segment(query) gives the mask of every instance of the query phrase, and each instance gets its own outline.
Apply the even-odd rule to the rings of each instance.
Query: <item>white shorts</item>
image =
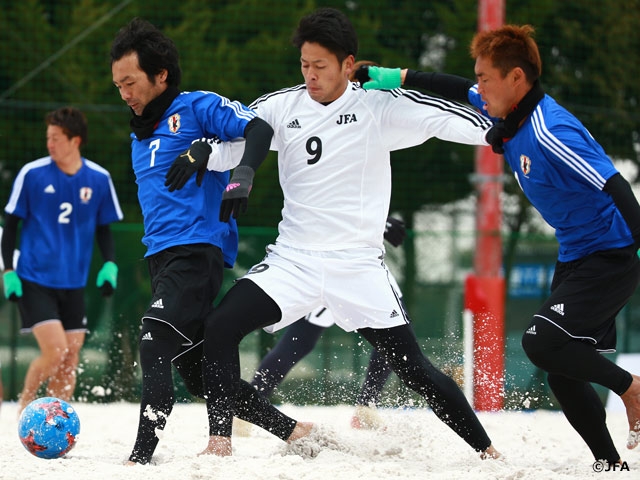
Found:
[[[335,324],[334,318],[329,309],[323,306],[319,306],[311,312],[306,315],[305,320],[314,325],[321,327],[326,328],[330,327]],[[389,271],[389,279],[393,287],[397,292],[401,294],[399,286],[394,276]]]
[[[320,327],[327,328],[335,324],[334,318],[330,311],[325,306],[319,306],[305,316],[305,321]]]
[[[265,328],[267,332],[272,333],[287,326],[321,306],[327,307],[334,317],[335,324],[347,332],[363,328],[389,328],[410,323],[401,301],[401,296],[383,260],[384,251],[374,248],[361,248],[338,251],[306,251],[277,244],[267,246],[267,254],[262,262],[251,268],[243,278],[250,279],[277,303],[283,315],[279,322]]]

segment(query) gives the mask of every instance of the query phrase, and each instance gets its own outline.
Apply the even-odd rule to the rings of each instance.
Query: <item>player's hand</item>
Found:
[[[3,276],[4,292],[5,298],[11,301],[16,301],[23,295],[22,284],[20,279],[15,270],[4,272]]]
[[[490,144],[494,153],[500,154],[504,154],[504,149],[503,145],[504,141],[504,138],[511,138],[503,120],[499,120],[490,128],[485,136],[486,141]]]
[[[181,154],[175,159],[166,176],[165,186],[168,186],[170,192],[183,187],[194,172],[197,172],[196,179],[196,185],[201,186],[205,174],[208,161],[212,148],[210,144],[205,141],[197,140],[191,144],[190,148]]]
[[[370,65],[360,65],[353,75],[355,79],[361,86],[365,84],[367,82],[371,80],[368,73]]]
[[[223,222],[228,222],[230,217],[237,218],[240,213],[245,213],[247,209],[248,197],[252,187],[253,178],[255,173],[251,167],[241,165],[235,169],[228,185],[223,193],[220,209],[219,220]]]
[[[389,68],[373,66],[368,67],[368,76],[372,79],[362,85],[365,90],[374,89],[381,89],[388,90],[401,87],[402,82],[401,79],[401,68]]]
[[[113,261],[106,261],[98,273],[97,278],[96,285],[101,291],[103,297],[108,297],[112,295],[117,286],[118,267]]]
[[[405,239],[407,234],[405,225],[403,221],[392,217],[388,217],[386,221],[384,234],[384,238],[395,247],[397,247],[401,245]]]

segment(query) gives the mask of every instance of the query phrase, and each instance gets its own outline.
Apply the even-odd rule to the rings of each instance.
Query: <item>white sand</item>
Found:
[[[81,432],[76,446],[64,459],[44,460],[30,455],[20,443],[17,434],[16,403],[5,401],[0,409],[0,478],[9,480],[47,478],[51,480],[120,479],[132,480],[235,479],[323,480],[426,479],[500,479],[519,480],[615,478],[640,478],[640,448],[630,452],[626,450],[627,423],[624,413],[610,411],[608,421],[618,448],[630,471],[594,473],[592,455],[561,413],[553,411],[479,413],[480,418],[495,446],[506,456],[503,461],[480,460],[476,453],[427,409],[383,409],[380,413],[388,426],[386,432],[352,430],[348,423],[354,408],[348,406],[326,407],[298,407],[284,404],[281,409],[298,420],[318,422],[320,436],[300,449],[302,454],[293,454],[284,442],[253,426],[249,437],[233,437],[234,456],[225,458],[197,455],[207,444],[205,404],[177,404],[170,418],[151,465],[128,467],[122,465],[130,452],[136,434],[138,405],[128,403],[104,404],[72,403],[81,419]]]

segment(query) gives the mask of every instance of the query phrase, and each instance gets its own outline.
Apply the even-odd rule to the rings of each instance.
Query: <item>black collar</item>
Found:
[[[540,85],[539,80],[536,80],[530,90],[505,118],[497,121],[487,133],[486,139],[491,146],[494,152],[500,154],[504,154],[504,149],[503,145],[505,141],[515,136],[523,120],[534,110],[545,94]]]
[[[510,138],[515,135],[522,121],[534,110],[537,105],[543,98],[545,94],[540,85],[539,80],[536,80],[530,90],[514,108],[504,119],[505,131],[509,135],[505,138]]]
[[[169,86],[164,92],[147,104],[141,116],[137,116],[134,112],[130,124],[131,128],[136,135],[138,139],[150,138],[157,127],[159,120],[172,103],[175,98],[179,95],[180,91],[177,86]]]

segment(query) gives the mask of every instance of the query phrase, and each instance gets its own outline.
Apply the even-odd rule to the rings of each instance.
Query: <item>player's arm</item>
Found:
[[[468,102],[468,96],[470,88],[474,87],[474,82],[469,79],[455,75],[433,72],[423,72],[405,68],[405,72],[403,84],[408,87],[424,89],[448,99],[461,102]]]
[[[237,218],[240,213],[246,213],[248,198],[252,185],[255,172],[263,162],[268,154],[274,132],[272,127],[265,121],[258,117],[254,117],[247,125],[244,132],[245,142],[244,152],[238,166],[234,169],[231,179],[222,196],[219,219],[226,222],[232,217]]]
[[[270,125],[258,117],[255,117],[245,125],[244,137],[225,142],[221,142],[219,138],[203,138],[194,140],[188,149],[182,153],[175,159],[165,177],[165,185],[171,191],[182,189],[187,182],[196,172],[196,185],[201,186],[206,170],[227,171],[240,165],[251,165],[256,163],[254,170],[261,164],[268,152],[273,134],[273,130]],[[259,159],[263,153],[263,157],[259,161],[254,159]]]
[[[627,224],[632,234],[636,248],[640,248],[640,206],[629,184],[620,173],[617,173],[609,178],[605,184],[603,190],[611,196],[614,203]]]
[[[14,270],[13,261],[13,257],[17,242],[17,234],[20,217],[10,214],[5,214],[5,221],[3,229],[1,245],[2,258],[5,267],[5,271]]]
[[[12,301],[17,301],[18,298],[22,296],[22,286],[21,281],[14,269],[13,261],[14,253],[17,243],[17,238],[18,226],[20,221],[20,217],[10,214],[5,214],[5,222],[2,235],[2,239],[0,248],[5,269],[3,275],[4,293],[6,298]]]
[[[455,75],[433,72],[425,72],[408,69],[377,67],[378,66],[366,66],[368,73],[369,81],[363,84],[363,89],[389,89],[398,88],[402,86],[422,89],[427,90],[450,100],[464,102],[468,102],[468,95],[469,89],[475,84],[472,80]]]
[[[104,260],[104,263],[97,276],[96,285],[101,291],[102,295],[106,297],[112,295],[117,285],[118,268],[115,262],[115,249],[113,237],[109,224],[101,225],[96,228],[96,240],[99,249]]]

